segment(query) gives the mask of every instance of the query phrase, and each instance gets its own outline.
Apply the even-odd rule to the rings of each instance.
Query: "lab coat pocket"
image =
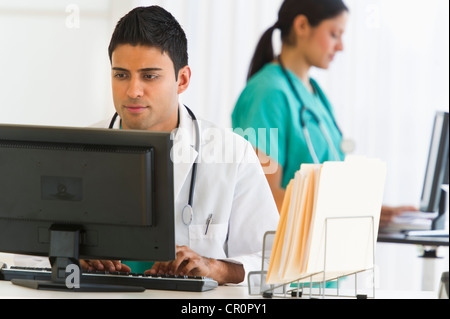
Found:
[[[224,248],[226,243],[227,236],[228,230],[228,224],[210,224],[208,228],[206,235],[205,233],[206,229],[206,225],[205,224],[201,225],[193,225],[189,226],[190,247],[193,251],[202,256],[210,258],[219,259],[227,258]]]

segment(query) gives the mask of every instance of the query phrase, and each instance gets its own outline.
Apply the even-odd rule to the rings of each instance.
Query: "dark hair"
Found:
[[[247,80],[248,80],[266,64],[274,59],[274,55],[272,43],[272,34],[275,29],[280,29],[283,43],[288,43],[293,23],[295,19],[298,15],[304,15],[307,17],[309,24],[313,27],[317,26],[324,20],[336,17],[337,16],[348,9],[342,0],[285,0],[280,9],[278,16],[278,22],[263,34],[256,48],[250,67]]]
[[[148,7],[137,7],[124,16],[117,24],[112,36],[108,50],[110,61],[112,61],[112,55],[117,46],[123,44],[130,44],[134,46],[141,45],[160,48],[163,53],[167,53],[171,59],[174,65],[176,78],[178,78],[178,71],[188,64],[187,39],[183,30],[175,18],[168,12],[164,9],[158,6],[150,6]]]

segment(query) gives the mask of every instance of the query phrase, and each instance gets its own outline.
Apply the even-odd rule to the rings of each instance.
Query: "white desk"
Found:
[[[50,291],[40,291],[23,287],[17,286],[8,281],[0,281],[0,299],[190,299],[188,300],[200,299],[263,299],[259,296],[249,296],[247,286],[221,286],[211,291],[201,293],[191,292],[166,291],[154,290],[147,290],[142,293],[78,293]],[[376,290],[376,299],[437,299],[437,293],[433,292],[394,291],[380,291]],[[276,299],[286,299],[284,298],[273,298]]]
[[[14,299],[18,298],[25,299],[247,299],[252,297],[248,295],[248,288],[243,286],[222,286],[207,292],[185,292],[175,291],[153,290],[147,290],[141,293],[86,293],[66,292],[54,291],[36,290],[15,285],[8,281],[0,281],[0,299],[5,298]]]

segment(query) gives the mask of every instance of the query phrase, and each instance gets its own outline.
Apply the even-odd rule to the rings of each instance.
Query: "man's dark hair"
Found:
[[[124,16],[117,24],[112,36],[108,51],[110,60],[112,63],[112,55],[117,46],[124,44],[129,44],[135,46],[140,45],[160,48],[162,53],[168,54],[174,64],[176,80],[177,79],[179,70],[188,64],[187,39],[185,33],[173,15],[168,12],[164,9],[158,6],[150,6],[148,7],[137,7]]]

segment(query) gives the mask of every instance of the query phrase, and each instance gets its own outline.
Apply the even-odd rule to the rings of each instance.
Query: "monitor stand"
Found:
[[[440,198],[439,208],[438,212],[438,216],[432,220],[431,229],[427,230],[418,230],[406,231],[405,234],[411,237],[449,237],[449,231],[447,223],[448,217],[447,196],[448,196],[446,191],[442,190]]]
[[[448,219],[449,207],[448,209],[447,204],[448,192],[444,189],[442,189],[441,192],[439,206],[438,216],[433,220],[432,225],[432,230],[444,230],[446,227],[446,223]]]
[[[85,283],[81,281],[81,269],[79,261],[79,252],[81,227],[70,225],[52,225],[50,229],[50,245],[49,258],[52,268],[52,281],[20,279],[13,279],[10,281],[14,284],[34,289],[43,290],[83,292],[142,292],[146,289],[142,287]],[[72,269],[73,273],[68,273],[68,269]]]

